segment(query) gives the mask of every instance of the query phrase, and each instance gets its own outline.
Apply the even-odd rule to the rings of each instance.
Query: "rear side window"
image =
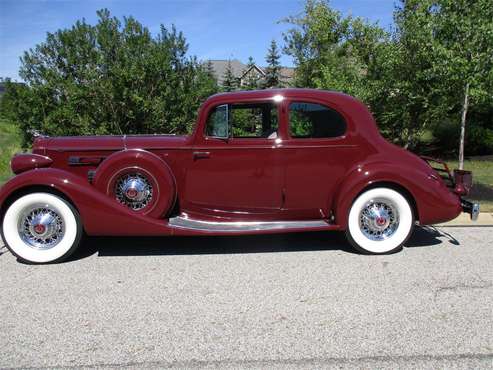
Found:
[[[341,114],[330,108],[319,104],[300,102],[292,102],[289,106],[289,116],[290,136],[296,138],[333,138],[343,136],[346,132],[347,125]]]

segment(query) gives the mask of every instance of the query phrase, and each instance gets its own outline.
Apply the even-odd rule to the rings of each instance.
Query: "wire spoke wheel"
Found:
[[[117,200],[122,204],[135,211],[140,211],[147,207],[151,202],[153,198],[153,186],[147,177],[140,173],[128,173],[118,178],[115,184],[114,194]]]
[[[367,203],[365,207],[360,211],[359,224],[362,232],[368,239],[377,241],[386,239],[392,236],[395,232],[399,224],[399,214],[396,206],[390,199],[376,199]]]
[[[48,205],[35,205],[29,207],[23,211],[19,221],[18,229],[21,239],[29,246],[36,249],[50,249],[57,245],[63,238],[65,231],[65,226],[62,217],[52,208]]]
[[[3,217],[1,231],[7,248],[19,259],[32,263],[49,263],[62,261],[67,258],[78,248],[83,232],[82,225],[78,211],[69,201],[60,196],[50,193],[34,192],[21,196],[9,205]]]
[[[359,251],[364,253],[379,254],[391,253],[400,249],[412,233],[414,222],[414,215],[410,203],[406,197],[396,190],[383,187],[378,187],[366,191],[360,194],[354,201],[351,207],[348,217],[348,226],[346,230],[346,234],[351,244]]]

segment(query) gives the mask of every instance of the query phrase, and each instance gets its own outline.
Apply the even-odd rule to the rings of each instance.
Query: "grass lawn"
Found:
[[[481,206],[481,211],[493,212],[493,156],[489,156],[485,157],[474,157],[476,158],[464,161],[464,169],[472,171],[473,175],[473,188],[470,195],[467,198],[472,200],[479,201]],[[446,161],[450,169],[458,168],[458,161]]]
[[[12,124],[8,121],[4,119],[0,119],[0,185],[13,175],[10,170],[10,160],[13,154],[21,151],[21,136],[19,131],[16,126]]]

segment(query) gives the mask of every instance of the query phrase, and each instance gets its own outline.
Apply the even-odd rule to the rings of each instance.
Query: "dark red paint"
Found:
[[[0,189],[0,204],[3,209],[19,192],[48,188],[64,194],[79,210],[85,230],[89,235],[174,235],[213,234],[217,232],[182,229],[168,225],[168,217],[182,213],[197,219],[221,221],[327,220],[327,225],[312,230],[342,230],[346,228],[349,209],[353,201],[365,188],[379,184],[395,187],[410,197],[416,208],[417,218],[422,225],[452,220],[462,211],[460,195],[464,195],[468,189],[470,174],[455,174],[468,182],[455,194],[423,159],[384,140],[379,133],[374,119],[364,104],[346,94],[308,89],[282,89],[220,94],[210,97],[201,107],[194,133],[189,136],[168,136],[164,135],[39,138],[33,144],[33,155],[16,156],[11,164],[18,174]],[[284,98],[278,102],[279,128],[278,139],[215,139],[204,136],[206,120],[211,109],[225,103],[273,102],[275,96]],[[331,139],[313,139],[291,138],[288,129],[288,106],[291,101],[319,103],[337,110],[347,121],[347,133],[342,137]],[[147,212],[134,212],[118,203],[107,188],[108,178],[129,167],[139,167],[152,174],[161,195]],[[278,231],[255,230],[246,233],[262,233]]]
[[[17,174],[33,169],[37,168],[41,168],[50,166],[54,162],[48,157],[36,154],[17,154],[12,158],[11,163],[11,168],[13,173]]]

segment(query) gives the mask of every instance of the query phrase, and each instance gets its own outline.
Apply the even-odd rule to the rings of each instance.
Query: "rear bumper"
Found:
[[[461,204],[463,212],[468,213],[470,214],[471,218],[472,221],[476,221],[479,215],[480,210],[480,206],[479,203],[475,203],[464,199],[461,199]]]

